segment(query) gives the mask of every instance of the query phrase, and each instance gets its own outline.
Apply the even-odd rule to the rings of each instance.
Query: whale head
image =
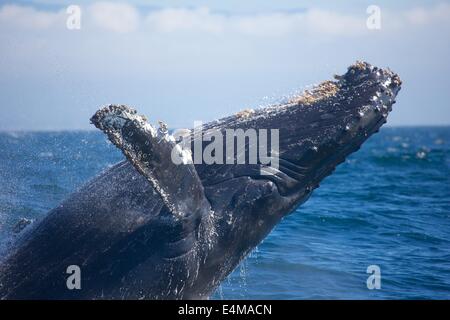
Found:
[[[326,81],[280,104],[255,110],[246,110],[237,114],[205,126],[202,136],[214,136],[214,143],[219,138],[224,141],[218,146],[222,149],[221,158],[230,158],[229,153],[229,132],[245,136],[241,139],[235,137],[232,149],[232,162],[208,163],[200,162],[196,167],[204,187],[213,186],[217,194],[216,187],[233,180],[239,179],[258,184],[265,182],[274,187],[279,195],[291,199],[296,203],[307,197],[319,184],[322,179],[333,172],[337,165],[343,162],[349,154],[355,151],[373,134],[377,132],[386,121],[401,85],[399,77],[391,71],[378,68],[364,62],[357,62],[349,67],[344,75],[335,77],[335,81]],[[215,149],[210,147],[211,143],[203,141],[202,150],[206,156],[204,151]],[[250,163],[252,152],[257,162]],[[191,146],[193,155],[197,151],[195,146]],[[264,161],[266,153],[270,161]],[[246,160],[239,163],[239,158]],[[278,214],[277,210],[270,214]],[[285,214],[283,209],[280,214]],[[211,198],[215,197],[213,192]]]
[[[359,149],[363,143],[385,123],[401,85],[400,78],[390,70],[378,68],[364,62],[357,62],[348,68],[347,72],[331,81],[326,81],[303,93],[295,96],[283,103],[255,110],[248,110],[205,126],[203,135],[214,135],[213,131],[220,131],[225,137],[227,130],[240,130],[264,129],[267,134],[267,149],[272,151],[270,164],[260,162],[256,164],[245,163],[223,164],[196,164],[196,168],[205,189],[205,193],[214,211],[219,213],[216,217],[218,249],[209,256],[206,265],[212,268],[218,264],[217,260],[221,260],[224,267],[224,274],[231,271],[239,261],[262,240],[283,217],[292,212],[302,203],[307,200],[318,184],[352,153]],[[251,149],[260,151],[260,141],[252,140],[249,133],[244,147],[234,147],[235,158],[239,158],[238,153],[247,153],[246,159],[250,159]],[[228,138],[224,137],[223,142],[224,146]],[[208,144],[203,143],[203,151]],[[194,154],[195,146],[191,146]],[[226,153],[225,146],[222,153]]]

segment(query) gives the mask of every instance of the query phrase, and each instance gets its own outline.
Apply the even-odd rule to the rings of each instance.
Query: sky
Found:
[[[235,0],[97,1],[54,0],[0,1],[0,130],[67,130],[94,129],[88,120],[99,107],[111,103],[132,105],[152,123],[162,120],[172,128],[192,127],[196,120],[209,121],[243,109],[268,105],[345,71],[355,60],[364,60],[380,67],[389,67],[400,75],[403,85],[388,121],[388,125],[450,125],[450,60],[450,1],[354,1]],[[80,30],[67,29],[67,8],[75,4],[81,9]],[[378,5],[381,14],[380,29],[370,29],[366,26],[368,5]]]

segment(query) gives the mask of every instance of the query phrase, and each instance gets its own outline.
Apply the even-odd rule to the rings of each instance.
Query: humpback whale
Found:
[[[91,120],[123,153],[126,159],[107,169],[71,195],[43,218],[24,229],[0,263],[0,299],[204,299],[209,297],[226,277],[271,231],[276,224],[307,200],[319,183],[385,123],[401,85],[400,77],[388,69],[381,69],[364,62],[356,62],[344,73],[282,103],[237,114],[203,125],[203,133],[224,132],[229,129],[278,129],[279,149],[269,156],[277,159],[278,167],[260,163],[195,163],[192,158],[198,137],[193,130],[184,130],[182,136],[191,138],[192,143],[183,145],[168,132],[165,125],[155,128],[133,109],[123,105],[110,105],[97,111]],[[80,285],[77,289],[67,286],[69,266],[79,267]],[[235,157],[251,148],[248,143],[242,148],[233,149]],[[181,162],[172,161],[174,149]],[[199,148],[207,148],[203,140]],[[270,174],[261,174],[266,168]]]

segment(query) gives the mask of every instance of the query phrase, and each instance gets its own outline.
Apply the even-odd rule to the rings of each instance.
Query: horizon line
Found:
[[[3,130],[5,129],[0,129],[0,133],[18,133],[22,132],[31,133],[45,133],[68,132],[97,132],[101,133],[102,132],[95,128],[80,128],[78,129],[9,129]],[[450,128],[450,124],[402,124],[398,125],[385,125],[380,129],[387,128],[391,129],[412,128]],[[175,127],[173,128],[169,128],[169,130],[176,130],[181,128]]]

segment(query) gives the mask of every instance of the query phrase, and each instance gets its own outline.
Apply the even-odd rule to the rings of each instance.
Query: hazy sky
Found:
[[[242,109],[266,104],[345,71],[348,65],[359,59],[384,67],[389,67],[400,75],[404,84],[388,122],[392,125],[450,125],[450,1],[370,1],[224,0],[154,1],[148,0],[117,2],[36,0],[32,1],[0,1],[0,130],[34,130],[89,129],[89,117],[101,106],[110,103],[121,103],[134,106],[152,122],[163,119],[171,127],[192,127],[194,120],[212,120]],[[81,6],[81,30],[68,30],[66,9],[71,3]],[[372,4],[381,7],[381,30],[370,30],[366,27],[367,7]]]

